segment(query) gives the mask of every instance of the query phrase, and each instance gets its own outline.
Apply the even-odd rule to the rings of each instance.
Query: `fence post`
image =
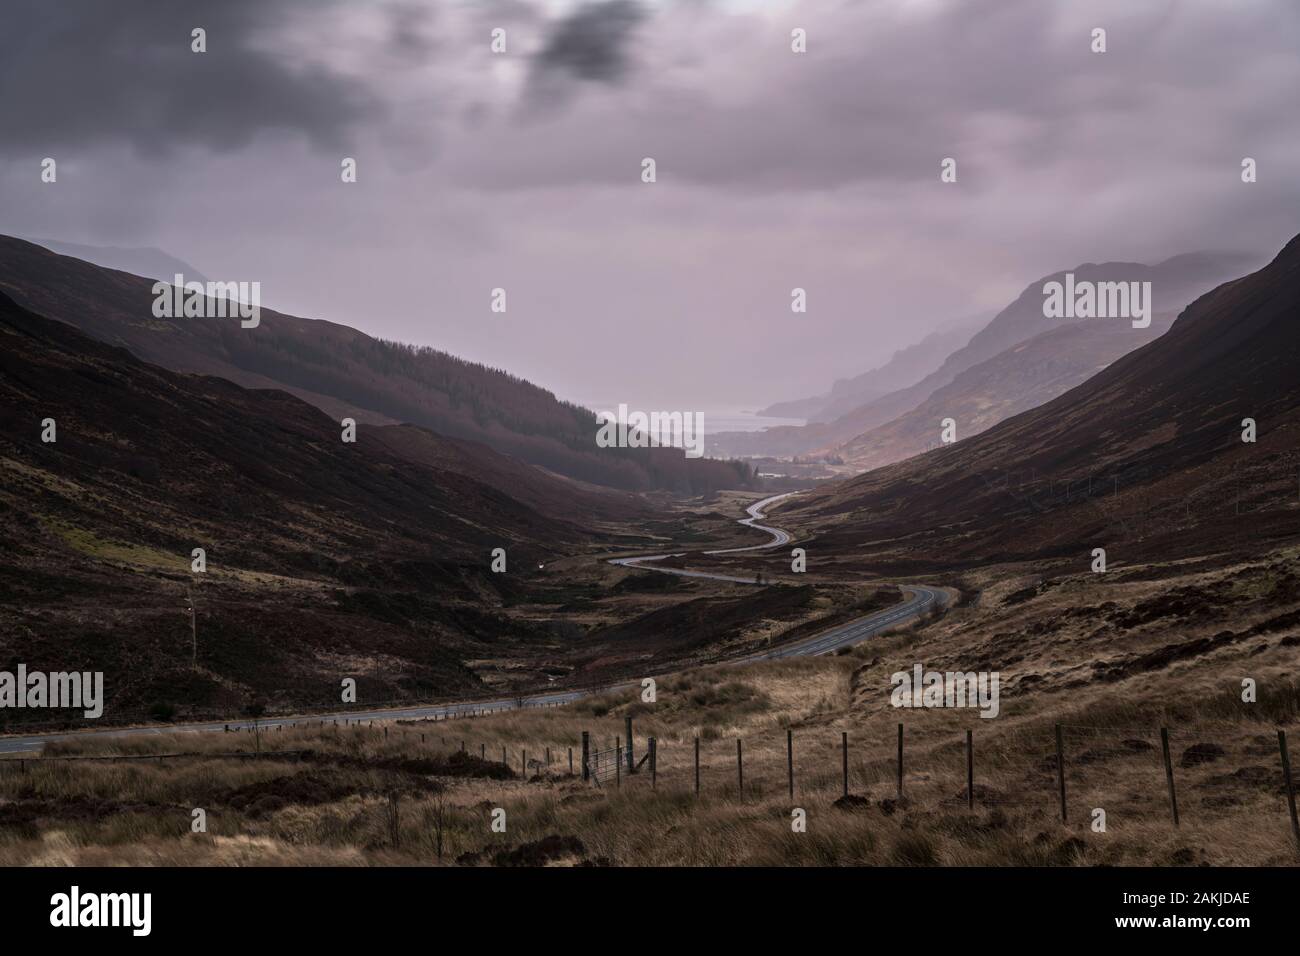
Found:
[[[1300,818],[1298,818],[1294,787],[1285,732],[1286,731],[1278,729],[1278,737],[1285,785],[1292,827],[1296,841],[1298,854],[1300,854]]]
[[[652,790],[657,789],[657,768],[656,764],[657,756],[657,741],[655,737],[650,737],[648,740],[648,748],[652,786]]]
[[[1055,737],[1059,791],[1062,823],[1067,822],[1067,811],[1062,729],[1062,725],[1058,723],[1055,726]]]
[[[506,746],[503,743],[502,748],[502,764],[508,767],[507,750]]]
[[[903,797],[904,763],[904,726],[899,722],[897,730],[897,798],[901,801]]]
[[[621,788],[622,749],[621,742],[616,741],[615,754],[616,780],[616,789]]]
[[[973,810],[974,804],[973,781],[973,733],[971,729],[967,729],[966,734],[967,766],[967,779],[968,809]]]
[[[464,740],[462,738],[461,745],[461,751],[463,754],[466,750],[466,745]]]
[[[849,793],[848,747],[847,730],[842,733],[842,766],[843,788],[843,796],[847,797]]]
[[[791,800],[794,796],[794,781],[793,758],[792,729],[787,728],[787,754],[789,793]]]
[[[485,743],[481,743],[480,748],[480,759],[485,761]]]
[[[1161,727],[1161,736],[1163,757],[1173,821],[1175,826],[1179,826],[1179,815],[1170,752],[1168,728]]]
[[[629,715],[625,717],[625,725],[627,746],[626,753],[627,768],[629,775],[635,773],[633,750],[633,738],[632,717]]]
[[[568,757],[569,775],[572,776],[573,774],[573,748],[570,746],[568,749]]]
[[[549,768],[551,764],[551,749],[548,745],[545,749],[546,766]]]
[[[589,732],[584,730],[581,734],[581,777],[584,782],[588,782],[590,778],[589,755],[590,755]]]
[[[521,749],[521,770],[525,780],[527,777],[527,770],[526,749]]]
[[[695,780],[695,793],[698,798],[700,792],[700,741],[698,735],[694,739],[694,758]]]
[[[389,815],[390,837],[391,845],[395,848],[400,845],[399,810],[399,794],[394,790],[389,792]]]
[[[740,738],[737,738],[737,758],[738,780],[738,786],[740,798],[743,799],[743,757],[742,742]]]

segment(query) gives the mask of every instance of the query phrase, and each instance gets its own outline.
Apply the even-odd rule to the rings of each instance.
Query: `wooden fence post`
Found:
[[[615,753],[616,781],[616,789],[621,788],[622,751],[622,743],[616,740]]]
[[[1179,815],[1170,752],[1168,728],[1161,727],[1161,736],[1164,766],[1166,774],[1168,790],[1173,821],[1175,826],[1179,826]]]
[[[1286,793],[1288,801],[1291,823],[1297,846],[1297,853],[1300,854],[1300,819],[1297,815],[1297,807],[1285,731],[1278,729],[1278,736]]]
[[[743,759],[742,742],[740,738],[737,738],[737,757],[738,783],[739,795],[743,800]]]
[[[568,749],[568,755],[569,775],[572,776],[574,771],[573,770],[573,748],[570,746]]]
[[[584,782],[588,782],[590,778],[589,757],[590,753],[589,732],[584,730],[581,734],[581,777]]]
[[[903,797],[904,763],[904,726],[899,722],[897,732],[897,798],[901,801]]]
[[[793,745],[792,744],[792,729],[787,728],[787,757],[788,771],[789,793],[790,798],[793,799],[794,795]]]
[[[394,790],[389,792],[389,817],[390,839],[391,845],[395,848],[400,845],[399,810],[399,794]]]
[[[847,731],[842,732],[842,765],[843,787],[843,796],[847,797],[849,793],[848,747]]]
[[[1062,725],[1058,723],[1055,727],[1055,737],[1061,817],[1063,823],[1067,822],[1067,811],[1062,729]]]
[[[657,739],[651,736],[648,740],[648,748],[650,768],[652,784],[652,790],[657,789]]]
[[[700,740],[697,735],[694,739],[694,758],[695,780],[695,793],[698,798],[700,792]]]
[[[967,768],[967,779],[968,809],[973,810],[974,804],[973,779],[973,733],[971,729],[967,729],[966,734]]]
[[[627,767],[629,775],[635,773],[636,769],[634,764],[633,743],[633,736],[632,717],[628,714],[625,718],[626,742],[626,755]]]

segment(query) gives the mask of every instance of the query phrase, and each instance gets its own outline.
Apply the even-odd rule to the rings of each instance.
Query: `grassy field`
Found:
[[[1184,711],[1118,705],[1115,697],[1079,695],[1076,708],[1006,704],[998,720],[981,720],[973,710],[897,710],[888,705],[888,672],[908,667],[936,629],[962,628],[959,611],[941,624],[903,630],[839,656],[700,670],[658,682],[656,703],[643,703],[637,693],[592,698],[562,709],[515,712],[455,721],[300,727],[258,733],[179,734],[117,739],[71,738],[48,748],[46,757],[192,754],[164,760],[34,760],[0,763],[0,865],[714,865],[1294,865],[1275,726],[1293,721],[1296,689],[1272,693],[1255,709],[1235,706],[1222,694]],[[657,772],[587,784],[568,772],[570,747],[577,770],[582,731],[590,732],[593,749],[612,747],[629,714],[634,720],[638,760],[650,735],[658,741]],[[1169,723],[1182,826],[1172,825],[1158,729]],[[1063,723],[1069,822],[1061,823],[1055,760],[1054,724]],[[975,734],[975,804],[967,809],[965,730]],[[897,726],[905,723],[904,799],[897,800]],[[842,733],[849,741],[849,800],[842,799]],[[787,730],[794,742],[795,797],[788,796]],[[258,750],[296,754],[232,760],[220,754]],[[744,792],[737,786],[736,739],[743,740]],[[701,794],[695,794],[693,750],[700,738]],[[191,832],[194,809],[205,810],[207,833]],[[806,833],[791,827],[794,808],[806,811]],[[1106,832],[1093,829],[1097,808],[1106,810]],[[492,829],[497,810],[504,810],[505,832]]]

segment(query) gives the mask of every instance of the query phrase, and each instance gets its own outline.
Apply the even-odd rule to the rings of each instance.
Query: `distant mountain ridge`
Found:
[[[932,332],[919,341],[895,352],[887,362],[879,367],[849,378],[837,379],[829,392],[815,397],[776,403],[757,413],[762,416],[804,418],[811,422],[829,422],[893,391],[907,387],[937,369],[951,353],[969,341],[970,337],[991,318],[990,314],[977,319],[963,320],[949,327]]]
[[[31,243],[44,247],[58,254],[77,258],[104,267],[158,280],[173,281],[176,274],[182,274],[187,281],[207,282],[208,278],[192,265],[154,247],[130,247],[100,246],[29,237],[20,237]]]
[[[938,369],[911,385],[877,398],[832,421],[801,426],[781,426],[743,435],[716,436],[710,451],[720,455],[763,455],[786,456],[833,453],[840,447],[916,408],[936,391],[952,382],[959,374],[1035,336],[1072,322],[1114,322],[1110,319],[1046,319],[1043,313],[1043,284],[1061,280],[1070,272],[1082,281],[1151,281],[1155,313],[1177,312],[1202,293],[1256,265],[1256,257],[1243,253],[1198,253],[1180,254],[1153,266],[1132,262],[1086,263],[1042,277],[1029,284],[1016,299],[971,338],[968,343],[947,357]],[[1015,374],[1015,362],[1004,364],[1004,372]]]

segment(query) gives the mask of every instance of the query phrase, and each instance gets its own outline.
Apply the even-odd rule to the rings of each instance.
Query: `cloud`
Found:
[[[0,150],[51,154],[84,153],[100,145],[126,143],[143,154],[164,154],[179,146],[197,146],[217,153],[241,149],[267,129],[301,133],[319,146],[337,147],[357,124],[377,118],[381,102],[365,87],[317,63],[304,63],[277,47],[276,35],[292,17],[315,16],[329,0],[221,0],[218,4],[201,0],[6,0],[0,37],[0,111],[5,127]],[[191,52],[191,31],[198,26],[207,31],[207,53]]]
[[[575,5],[567,0],[277,0],[273,3],[104,2],[7,0],[10,27],[0,39],[0,153],[60,157],[58,186],[41,184],[37,162],[0,162],[0,230],[103,245],[158,246],[217,277],[261,280],[267,306],[335,320],[508,368],[568,395],[594,401],[760,403],[823,390],[832,378],[862,373],[949,319],[1003,306],[1036,277],[1091,260],[1157,261],[1194,248],[1275,250],[1298,231],[1300,136],[1292,100],[1300,82],[1300,8],[1293,0],[1049,3],[1042,0],[878,0],[872,3],[673,0]],[[360,161],[360,182],[340,184],[340,142]],[[509,316],[487,314],[486,289],[509,288]],[[793,318],[788,299],[793,286],[807,288],[811,311]],[[189,29],[208,26],[207,58],[189,53]],[[939,160],[957,158],[959,182],[939,183]],[[1108,28],[1109,52],[1090,52],[1091,29]],[[1243,156],[1259,161],[1259,182],[1240,182]],[[790,51],[792,27],[808,30],[808,53]],[[658,183],[640,183],[640,161],[656,158]],[[508,53],[491,52],[491,30],[508,30]],[[608,346],[612,336],[630,339],[634,361]]]
[[[642,8],[631,0],[605,0],[581,6],[556,22],[536,60],[541,70],[565,71],[578,79],[607,82],[621,78],[627,68],[627,45],[633,30],[644,17]]]
[[[567,15],[552,21],[542,46],[534,56],[526,104],[527,108],[546,112],[568,101],[577,82],[611,84],[626,78],[630,68],[629,46],[636,28],[647,16],[646,11],[633,0],[601,0],[576,7]]]

